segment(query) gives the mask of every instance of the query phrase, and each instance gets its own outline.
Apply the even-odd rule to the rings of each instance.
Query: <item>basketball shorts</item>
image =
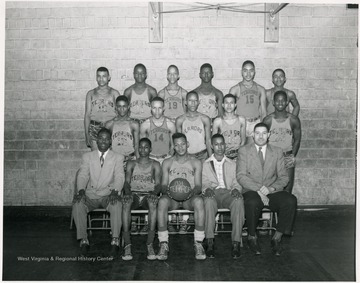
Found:
[[[102,123],[97,121],[91,120],[89,126],[89,130],[90,142],[95,141],[95,143],[97,139],[97,135],[99,131],[102,127],[103,125]]]
[[[261,122],[260,117],[256,118],[249,118],[251,119],[246,118],[246,137],[251,137],[253,134],[255,125],[260,122]]]
[[[148,198],[149,193],[133,193],[133,199],[131,207],[131,210],[142,209],[147,210],[149,209],[148,202]]]
[[[190,154],[190,155],[195,157],[199,160],[203,162],[208,158],[207,149],[205,149],[201,151],[193,154]]]
[[[285,164],[286,169],[294,168],[295,166],[296,161],[294,155],[290,150],[289,152],[285,152],[283,153]]]

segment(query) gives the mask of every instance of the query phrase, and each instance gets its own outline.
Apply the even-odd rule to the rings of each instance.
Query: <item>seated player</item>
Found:
[[[244,117],[240,116],[235,113],[236,105],[236,97],[231,94],[226,94],[224,98],[222,106],[224,110],[224,115],[215,119],[213,123],[212,132],[214,134],[218,133],[222,134],[225,140],[226,149],[225,156],[231,159],[236,160],[238,153],[238,149],[245,144],[246,138],[246,122]]]
[[[177,132],[185,134],[187,139],[189,143],[188,153],[200,160],[203,161],[207,158],[212,154],[211,144],[210,140],[211,136],[211,122],[209,117],[197,111],[199,104],[199,98],[198,94],[194,91],[190,91],[186,97],[186,103],[188,111],[184,114],[176,119],[176,128]]]
[[[125,158],[124,163],[125,167],[128,160],[132,160],[139,156],[138,152],[139,136],[140,128],[138,122],[128,117],[129,107],[129,102],[127,96],[118,96],[116,100],[116,105],[117,117],[105,123],[105,127],[111,130],[112,134],[112,150],[117,153],[123,154]]]
[[[206,63],[200,67],[200,71],[199,76],[201,80],[201,84],[194,90],[198,94],[199,98],[199,104],[198,111],[203,114],[208,116],[212,121],[217,117],[223,115],[223,110],[221,106],[223,102],[223,93],[212,85],[212,80],[214,76],[213,68],[210,64]]]
[[[77,239],[80,239],[80,253],[85,256],[89,248],[89,243],[87,235],[87,213],[98,208],[105,208],[110,214],[110,220],[112,236],[111,246],[113,255],[116,255],[119,249],[119,238],[122,221],[122,205],[119,199],[124,183],[123,156],[114,152],[110,149],[111,143],[111,133],[107,128],[102,128],[97,134],[97,146],[98,150],[88,152],[83,155],[82,163],[76,180],[77,184],[78,192],[74,197],[72,211],[77,230]]]
[[[131,210],[138,209],[142,209],[149,210],[149,228],[147,240],[147,258],[150,260],[155,260],[156,256],[154,251],[153,244],[155,235],[156,221],[156,210],[158,199],[158,195],[161,191],[160,183],[161,175],[161,168],[159,162],[148,158],[151,151],[151,141],[147,138],[142,138],[139,143],[139,159],[128,162],[126,174],[126,179],[124,187],[123,208],[123,235],[125,247],[124,248],[123,260],[132,260],[130,233],[129,229],[131,216]]]
[[[254,128],[253,137],[254,143],[247,144],[239,149],[239,156],[237,162],[237,179],[243,189],[243,193],[245,208],[245,215],[248,228],[248,244],[251,250],[257,255],[261,255],[261,249],[257,242],[256,229],[263,207],[268,206],[270,210],[278,213],[278,222],[275,233],[271,241],[272,250],[275,255],[279,256],[282,250],[281,245],[281,241],[283,234],[291,234],[294,219],[297,205],[297,198],[283,190],[289,180],[287,171],[284,164],[283,152],[280,148],[268,144],[269,133],[268,126],[263,123],[258,123]]]
[[[168,85],[158,92],[158,96],[164,99],[165,103],[164,110],[165,108],[165,115],[171,119],[175,123],[176,118],[180,116],[186,112],[186,106],[185,104],[187,91],[177,84],[179,79],[180,79],[178,67],[174,65],[170,65],[167,70],[167,75]]]
[[[124,94],[128,99],[130,103],[130,118],[137,120],[140,125],[143,121],[151,116],[151,111],[150,102],[153,98],[157,96],[157,92],[156,89],[146,83],[147,73],[146,67],[142,64],[137,64],[134,68],[134,74],[135,83],[126,89],[125,88]]]
[[[173,149],[171,135],[176,132],[175,125],[171,120],[163,115],[164,111],[164,100],[159,97],[155,97],[151,102],[151,112],[152,116],[141,124],[140,131],[140,138],[148,137],[152,143],[152,151],[150,157],[162,163],[164,159],[171,156]]]
[[[232,233],[231,237],[232,241],[232,250],[231,254],[234,259],[240,257],[240,246],[242,234],[242,228],[245,220],[244,213],[244,205],[243,198],[241,193],[242,189],[236,179],[236,165],[235,161],[228,159],[225,155],[225,151],[226,147],[224,137],[220,134],[214,134],[211,139],[211,144],[214,152],[212,156],[203,163],[202,180],[203,193],[205,209],[205,232],[207,248],[207,257],[214,258],[214,241],[215,219],[218,208],[225,208],[230,209],[230,214],[232,226]]]
[[[109,83],[111,79],[108,69],[104,67],[99,67],[96,72],[96,79],[98,86],[87,93],[86,98],[84,121],[86,144],[89,148],[90,146],[92,150],[97,150],[97,134],[101,127],[103,127],[104,123],[109,120],[116,116],[115,107],[115,101],[116,97],[120,95],[118,91],[110,87]]]
[[[205,220],[203,199],[200,195],[202,190],[201,185],[202,164],[199,160],[187,153],[188,143],[184,134],[179,133],[175,133],[172,137],[174,145],[175,155],[169,158],[164,160],[162,167],[162,190],[163,194],[159,200],[157,212],[158,230],[158,236],[160,244],[160,249],[157,256],[158,260],[167,260],[169,249],[169,236],[167,228],[168,215],[168,211],[176,209],[181,206],[185,209],[190,210],[194,210],[195,216],[194,246],[195,250],[195,258],[203,261],[206,257],[202,242],[205,237],[204,230],[204,222]],[[173,199],[172,192],[181,191],[185,190],[189,192],[186,199],[179,201]]]
[[[273,102],[275,92],[276,92],[281,90],[286,92],[288,102],[292,105],[293,109],[292,114],[296,116],[298,116],[300,111],[300,105],[296,97],[295,93],[291,90],[284,88],[284,86],[286,82],[286,77],[285,73],[283,69],[277,69],[273,71],[272,77],[272,81],[274,85],[274,87],[270,89],[266,90],[267,106],[267,114],[273,113],[275,110]],[[290,112],[288,106],[286,111]]]

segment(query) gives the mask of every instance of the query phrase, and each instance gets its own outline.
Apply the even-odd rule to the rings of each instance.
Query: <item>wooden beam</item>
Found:
[[[152,43],[162,43],[163,41],[163,18],[161,13],[158,13],[163,11],[163,3],[161,2],[149,2],[148,14],[149,32],[149,42]]]
[[[279,16],[278,14],[274,14],[274,11],[278,9],[279,8],[279,4],[273,3],[265,3],[265,11],[269,12],[271,13],[265,13],[264,37],[264,42],[279,42]]]

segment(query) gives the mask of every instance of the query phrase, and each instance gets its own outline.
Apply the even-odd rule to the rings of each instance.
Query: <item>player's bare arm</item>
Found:
[[[214,120],[212,128],[212,133],[213,135],[220,132],[221,130],[220,126],[221,124],[221,119],[222,118],[218,117]]]
[[[175,133],[176,133],[176,129],[175,122],[174,124],[171,120],[167,119],[167,126],[170,132],[170,137]],[[173,154],[174,150],[174,147],[172,138],[170,138],[170,153]]]
[[[86,144],[89,148],[91,146],[90,144],[90,140],[89,127],[90,123],[91,105],[91,99],[93,92],[93,90],[91,90],[87,93],[86,97],[85,108],[84,120],[85,138]]]
[[[218,109],[218,115],[219,117],[223,116],[224,111],[222,106],[223,100],[223,94],[220,90],[216,89],[215,88],[216,103],[217,101]]]
[[[212,153],[211,142],[211,122],[209,117],[205,115],[201,115],[201,119],[204,125],[205,133],[205,142],[208,154],[208,157],[210,157]]]
[[[246,139],[246,119],[243,117],[242,116],[238,116],[238,117],[240,124],[240,135],[241,141],[240,146],[241,146],[245,145]]]
[[[185,114],[187,111],[186,102],[186,98],[187,92],[186,89],[184,93],[182,93],[182,106]]]
[[[181,133],[182,133],[182,125],[185,118],[185,114],[183,115],[182,115],[176,119],[175,124],[176,128],[176,132]]]
[[[266,114],[266,104],[267,106],[266,99],[266,95],[264,87],[260,86],[258,86],[260,90],[260,102],[261,116],[261,120],[263,120],[265,118]]]
[[[145,120],[141,125],[140,128],[140,138],[148,137],[149,136],[150,124],[150,119]]]
[[[137,158],[139,158],[138,145],[139,145],[140,135],[140,127],[138,123],[139,122],[133,121],[130,124],[131,131],[132,133],[134,146],[136,159]]]
[[[296,116],[298,116],[300,111],[300,105],[298,101],[294,92],[290,90],[287,90],[288,99],[291,104],[293,108],[292,114]]]
[[[148,90],[148,95],[149,101],[150,103],[152,99],[157,96],[157,93],[156,89],[149,85],[147,85],[149,92]]]
[[[292,151],[294,155],[295,156],[296,156],[300,147],[301,137],[302,133],[301,132],[301,124],[300,119],[296,116],[292,114],[289,113],[290,117],[290,123],[293,133],[293,146]]]

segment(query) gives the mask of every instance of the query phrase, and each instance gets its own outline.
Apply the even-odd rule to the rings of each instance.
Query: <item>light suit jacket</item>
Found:
[[[223,170],[224,182],[227,190],[238,189],[241,193],[242,189],[236,178],[236,163],[230,159],[225,156],[225,160],[223,164]],[[204,191],[208,188],[215,189],[219,184],[215,170],[214,163],[211,157],[204,161],[202,175],[202,190]]]
[[[121,192],[125,180],[123,163],[124,159],[123,155],[116,153],[111,150],[109,150],[104,161],[103,168],[100,164],[100,158],[97,150],[83,154],[82,162],[77,179],[77,186],[78,190],[84,189],[88,197],[92,199],[98,199],[111,193],[114,189]]]
[[[258,191],[263,185],[267,187],[272,187],[277,191],[282,191],[289,181],[288,174],[284,164],[283,152],[281,148],[267,144],[264,166],[263,169],[254,143],[240,147],[237,162],[237,171],[236,176],[238,181],[243,188],[243,193],[251,190],[254,191]]]

